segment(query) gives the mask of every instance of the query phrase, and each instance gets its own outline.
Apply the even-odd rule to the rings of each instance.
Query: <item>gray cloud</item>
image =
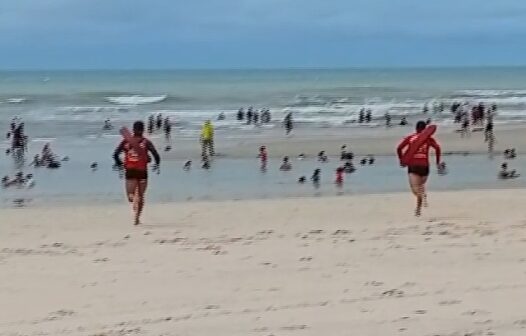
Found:
[[[46,48],[62,50],[64,57],[79,57],[82,53],[108,51],[121,58],[137,48],[152,48],[142,52],[146,64],[151,57],[148,52],[177,52],[191,56],[201,52],[210,53],[230,59],[235,58],[236,54],[221,49],[222,43],[224,48],[254,48],[253,52],[266,52],[268,57],[276,57],[290,45],[297,51],[313,52],[313,45],[342,52],[358,45],[379,52],[383,46],[389,50],[391,44],[417,47],[435,41],[441,45],[458,47],[458,43],[465,41],[485,43],[493,41],[509,41],[515,47],[515,42],[526,36],[526,1],[518,0],[485,1],[481,0],[443,0],[439,1],[403,0],[168,0],[3,0],[0,6],[0,44],[10,47],[0,61],[13,64],[12,58],[33,48],[35,61]],[[193,63],[181,58],[180,63]],[[329,61],[333,57],[319,55]],[[54,58],[62,56],[56,50]],[[255,56],[265,62],[264,56]]]

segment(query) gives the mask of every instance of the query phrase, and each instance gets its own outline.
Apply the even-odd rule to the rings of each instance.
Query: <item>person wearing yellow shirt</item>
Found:
[[[207,157],[207,152],[208,150],[209,156],[215,156],[214,147],[214,129],[212,124],[210,120],[207,120],[203,125],[201,132],[201,137],[200,137],[202,149],[202,158]]]

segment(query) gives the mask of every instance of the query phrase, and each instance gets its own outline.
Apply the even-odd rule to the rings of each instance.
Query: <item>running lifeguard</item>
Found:
[[[441,149],[439,144],[433,137],[429,137],[415,152],[410,158],[404,158],[404,154],[409,148],[413,142],[415,142],[426,128],[426,123],[423,121],[419,121],[416,125],[416,132],[404,138],[397,148],[397,153],[402,167],[407,166],[408,170],[409,182],[411,189],[417,200],[415,215],[420,217],[422,206],[427,206],[427,198],[425,186],[430,172],[429,157],[429,149],[433,148],[435,153],[437,168],[440,169],[441,159]]]
[[[134,216],[134,225],[140,224],[140,218],[144,205],[144,198],[148,182],[148,160],[149,162],[148,152],[152,153],[155,163],[154,169],[158,169],[160,162],[160,157],[152,142],[143,136],[144,130],[144,122],[138,121],[133,124],[133,136],[132,141],[124,139],[115,150],[113,157],[117,166],[122,167],[123,163],[119,155],[124,152],[125,185],[128,201],[133,204]],[[141,148],[140,152],[137,148]]]

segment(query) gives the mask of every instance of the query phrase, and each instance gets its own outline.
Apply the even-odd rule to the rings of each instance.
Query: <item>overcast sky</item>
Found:
[[[0,0],[0,69],[98,68],[102,69],[125,68],[271,68],[294,67],[336,67],[476,65],[507,65],[526,64],[526,0]]]

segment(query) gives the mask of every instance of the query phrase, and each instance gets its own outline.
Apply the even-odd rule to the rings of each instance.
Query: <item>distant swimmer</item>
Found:
[[[305,176],[301,176],[298,180],[298,183],[303,184],[306,182],[306,178]]]
[[[103,130],[111,130],[113,129],[113,125],[111,123],[110,119],[107,119],[104,121]]]
[[[391,121],[392,119],[390,114],[388,113],[390,112],[386,112],[384,116],[385,117],[386,127],[391,127],[392,125],[391,126]]]
[[[368,160],[368,164],[370,165],[374,165],[375,161],[375,157],[373,155],[369,154],[367,158]]]
[[[246,115],[246,122],[247,124],[251,124],[253,119],[253,108],[252,106],[248,108]]]
[[[156,122],[156,129],[159,130],[162,128],[163,121],[163,117],[161,113],[159,113],[158,115],[157,113]]]
[[[466,116],[464,116],[461,123],[461,129],[460,131],[461,137],[465,137],[469,136],[469,118]]]
[[[335,181],[336,185],[341,186],[343,185],[344,179],[345,168],[343,167],[338,167],[336,170],[336,176]]]
[[[151,153],[155,161],[154,170],[158,171],[161,160],[159,155],[155,147],[152,142],[144,137],[144,123],[141,121],[136,121],[133,125],[133,135],[131,139],[123,139],[114,152],[113,156],[116,166],[120,167],[124,166],[126,183],[125,185],[126,193],[129,202],[133,204],[134,216],[134,225],[140,224],[140,219],[145,203],[145,195],[148,184],[148,153]],[[124,152],[124,164],[119,156]]]
[[[372,120],[372,111],[371,109],[367,109],[365,117],[365,121],[366,123],[370,123]]]
[[[221,121],[226,119],[226,117],[225,113],[222,112],[218,115],[217,120]]]
[[[306,157],[307,156],[303,153],[300,153],[297,158],[299,160],[304,160]]]
[[[342,161],[347,160],[353,160],[354,156],[355,155],[351,152],[348,152],[347,149],[347,145],[342,145],[341,148],[340,160]]]
[[[324,163],[328,162],[328,158],[326,154],[325,155],[325,151],[320,151],[318,154],[318,161]]]
[[[148,134],[152,134],[154,130],[155,126],[155,118],[153,114],[152,114],[148,117],[147,128]]]
[[[311,175],[311,180],[315,186],[315,187],[319,187],[321,179],[321,169],[317,168],[319,169],[315,169],[312,176]]]
[[[163,128],[164,132],[166,141],[170,141],[171,139],[171,135],[172,125],[170,120],[168,116],[164,119]]]
[[[406,167],[407,165],[410,187],[417,200],[415,213],[416,217],[421,215],[421,209],[423,205],[427,205],[426,184],[430,172],[429,163],[429,149],[433,148],[435,152],[437,169],[441,164],[441,149],[439,144],[433,137],[429,137],[416,151],[411,157],[404,161],[403,158],[404,152],[410,148],[411,144],[417,140],[422,132],[426,129],[426,123],[423,121],[419,121],[416,125],[416,132],[404,138],[397,148],[397,153],[401,166]]]
[[[347,163],[346,161],[343,167],[345,172],[345,173],[350,174],[348,173],[353,173],[357,170],[356,169],[351,161],[347,161]]]
[[[190,170],[192,165],[192,161],[191,160],[187,160],[189,161],[186,161],[183,167],[183,170],[188,171]]]
[[[367,163],[367,158],[362,158],[360,161],[360,165],[366,165]]]
[[[359,112],[358,123],[364,123],[365,121],[365,110],[363,107]]]
[[[292,112],[289,112],[285,117],[283,122],[286,131],[286,135],[288,135],[292,132],[293,128],[293,125]]]
[[[243,121],[244,119],[244,114],[245,116],[244,109],[242,108],[240,108],[237,113],[236,118],[239,121]]]
[[[408,125],[408,121],[407,121],[406,117],[402,117],[400,122],[399,124],[400,126],[404,126]]]
[[[90,167],[92,170],[93,171],[97,170],[98,168],[98,163],[96,162],[92,162],[94,163],[91,163]]]
[[[261,170],[265,170],[267,166],[268,155],[267,150],[265,146],[261,146],[259,150],[258,158],[260,159],[260,166]]]
[[[168,145],[164,147],[164,151],[167,152],[171,151],[172,147],[169,145]]]
[[[516,152],[515,148],[509,148],[511,149],[506,149],[504,152],[504,158],[507,159],[515,159],[516,157]]]
[[[1,180],[1,186],[4,188],[16,187],[17,188],[32,188],[35,184],[32,174],[27,174],[25,177],[22,171],[15,174],[15,175],[12,179],[8,176],[4,176]]]
[[[516,178],[520,176],[521,175],[517,173],[516,170],[508,170],[508,166],[507,163],[502,163],[501,168],[501,169],[498,174],[499,179],[512,179]]]
[[[283,159],[282,163],[279,169],[282,171],[290,171],[292,168],[292,166],[290,162],[289,161],[289,157],[287,156],[286,155]]]

